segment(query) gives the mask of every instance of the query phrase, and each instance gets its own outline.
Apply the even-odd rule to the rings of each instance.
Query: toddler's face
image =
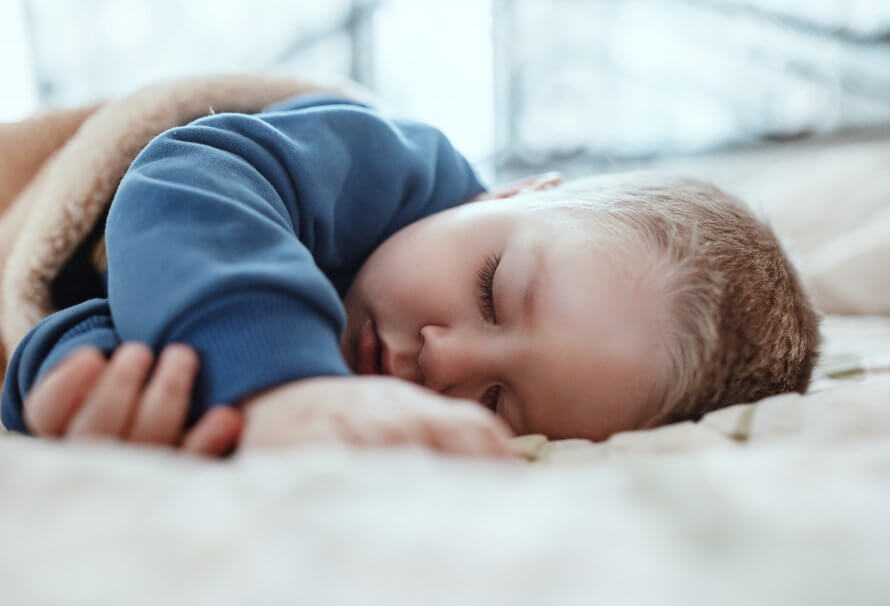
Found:
[[[365,262],[346,295],[347,324],[340,348],[351,369],[360,374],[388,374],[423,385],[440,393],[479,401],[503,417],[517,434],[541,433],[553,438],[580,437],[599,440],[615,432],[641,426],[652,413],[652,394],[657,368],[657,339],[661,318],[659,300],[595,252],[577,219],[559,209],[544,215],[522,196],[471,203],[430,216],[403,229],[383,243]]]

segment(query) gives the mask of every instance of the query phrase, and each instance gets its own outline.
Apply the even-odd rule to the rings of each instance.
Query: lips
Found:
[[[363,326],[358,339],[356,373],[360,375],[381,374],[391,374],[386,356],[386,347],[382,340],[377,333],[373,320],[368,319]]]

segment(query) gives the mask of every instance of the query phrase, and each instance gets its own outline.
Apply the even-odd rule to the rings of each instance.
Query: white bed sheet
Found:
[[[621,434],[599,445],[577,440],[550,442],[530,435],[517,441],[535,461],[510,465],[444,458],[414,449],[388,452],[322,449],[271,456],[240,457],[222,464],[189,460],[163,453],[101,445],[70,446],[9,435],[0,438],[0,600],[4,604],[482,604],[882,604],[890,594],[890,413],[890,381],[878,369],[890,354],[890,340],[859,346],[880,331],[890,331],[890,318],[831,319],[824,367],[820,367],[821,391],[807,397],[789,395],[713,413],[699,423]]]

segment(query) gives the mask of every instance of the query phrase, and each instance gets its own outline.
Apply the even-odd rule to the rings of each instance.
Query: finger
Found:
[[[508,440],[510,433],[503,421],[487,412],[479,409],[477,404],[456,402],[458,417],[437,428],[435,438],[446,452],[478,457],[513,458],[514,454]]]
[[[42,436],[57,436],[63,433],[71,418],[80,407],[89,391],[93,386],[106,364],[105,358],[101,351],[93,347],[83,347],[75,350],[65,358],[45,377],[34,387],[26,399],[24,413],[26,425],[35,433]]]
[[[514,434],[503,418],[484,409],[480,409],[476,403],[472,403],[472,413],[477,416],[481,415],[476,427],[482,441],[486,445],[489,455],[497,457],[516,458],[517,455],[512,447],[510,440]]]
[[[129,432],[129,439],[135,442],[161,444],[172,444],[178,441],[183,431],[183,426],[190,402],[192,388],[198,367],[198,357],[192,349],[186,345],[176,344],[165,348],[138,405],[133,423]]]
[[[194,454],[210,456],[221,456],[227,453],[236,446],[244,424],[243,415],[235,409],[228,406],[215,406],[203,415],[199,421],[186,435],[183,441],[182,450]]]
[[[391,411],[386,408],[372,408],[366,411],[368,422],[359,424],[347,418],[342,419],[341,427],[344,430],[340,432],[346,440],[355,444],[370,446],[395,446],[423,442],[422,437],[413,428],[413,423],[407,418],[394,417]]]
[[[478,430],[480,435],[480,439],[486,445],[488,454],[491,456],[499,458],[517,458],[517,454],[512,447],[508,437],[509,433],[502,427],[503,423],[489,423],[488,422],[479,426]]]
[[[465,434],[465,428],[459,425],[455,426],[443,426],[439,425],[431,431],[431,444],[435,450],[449,454],[473,457],[478,457],[485,456],[484,452],[480,450],[474,440]]]
[[[564,182],[564,176],[560,173],[556,171],[551,171],[537,176],[533,185],[532,189],[541,190],[551,189],[560,185]]]
[[[356,423],[348,417],[348,413],[341,410],[332,410],[330,414],[330,420],[331,432],[337,437],[333,438],[355,446],[363,446],[374,445],[378,436],[374,424],[368,423]]]
[[[448,399],[448,401],[458,415],[464,416],[468,422],[489,427],[492,433],[506,440],[515,437],[512,430],[503,417],[492,412],[487,408],[474,401],[457,399]]]
[[[88,436],[122,436],[126,430],[153,359],[153,354],[147,346],[139,343],[126,343],[117,349],[102,375],[69,425],[68,435],[73,437]]]
[[[501,445],[512,453],[511,439],[515,437],[515,433],[503,417],[490,412],[487,410],[482,410],[485,417],[484,426],[489,435]]]

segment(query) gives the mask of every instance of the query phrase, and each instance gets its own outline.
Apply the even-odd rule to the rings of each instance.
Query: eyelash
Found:
[[[493,412],[497,412],[498,403],[500,399],[501,389],[499,385],[493,385],[492,387],[488,388],[481,398],[481,404]]]
[[[501,258],[494,255],[489,255],[478,272],[479,286],[479,295],[480,307],[486,319],[490,320],[493,324],[497,324],[497,318],[493,290],[493,280]],[[481,404],[496,413],[501,394],[501,386],[493,385],[485,391],[481,399]]]
[[[493,290],[493,282],[494,276],[500,262],[499,258],[493,255],[489,255],[483,265],[478,272],[479,286],[479,302],[484,316],[493,323],[496,324],[497,320]]]

